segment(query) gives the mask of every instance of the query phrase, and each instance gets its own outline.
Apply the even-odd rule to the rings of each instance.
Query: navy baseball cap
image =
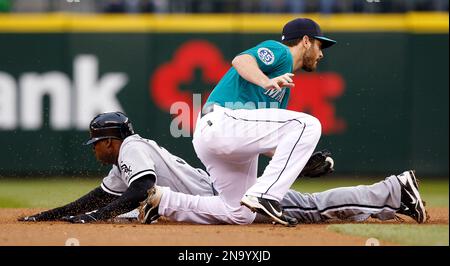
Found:
[[[283,28],[281,40],[283,41],[301,38],[305,35],[321,41],[322,43],[322,49],[328,48],[336,43],[336,41],[326,37],[322,33],[320,27],[317,23],[310,19],[306,18],[298,18],[288,22]]]
[[[124,113],[120,112],[108,112],[97,115],[90,123],[89,129],[90,131],[90,139],[83,144],[85,145],[89,145],[93,144],[98,141],[104,139],[112,138],[122,140],[131,135],[135,134],[131,123],[128,118]]]

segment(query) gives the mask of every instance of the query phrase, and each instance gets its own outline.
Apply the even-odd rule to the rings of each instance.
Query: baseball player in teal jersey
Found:
[[[286,109],[290,92],[289,88],[280,89],[279,86],[272,89],[263,90],[257,85],[248,81],[240,76],[237,70],[233,66],[225,75],[217,85],[207,100],[206,106],[214,103],[226,107],[233,109],[238,105],[243,104],[243,108],[253,109],[258,108],[281,108]],[[288,47],[276,41],[270,40],[260,43],[255,47],[243,52],[239,55],[248,55],[256,59],[259,68],[263,73],[267,73],[269,78],[273,78],[281,76],[281,80],[285,79],[287,83],[292,82],[291,78],[293,70],[293,59]],[[244,59],[253,60],[250,58],[244,58]],[[278,86],[276,82],[273,86]],[[232,99],[236,100],[230,101]]]
[[[322,50],[337,42],[323,36],[318,24],[311,19],[299,18],[289,22],[284,26],[280,42],[276,41],[265,41],[235,57],[232,62],[232,67],[219,82],[208,99],[197,122],[193,138],[193,144],[197,155],[207,169],[219,196],[212,198],[202,197],[196,198],[184,197],[167,189],[158,189],[149,195],[148,206],[144,206],[140,209],[144,216],[153,211],[153,202],[159,202],[159,212],[164,214],[166,209],[182,212],[183,221],[211,220],[216,223],[248,224],[254,221],[257,212],[269,217],[275,222],[289,226],[297,225],[297,219],[284,214],[280,202],[306,164],[320,139],[321,125],[318,119],[305,113],[286,110],[291,89],[295,86],[291,77],[296,70],[314,71],[323,55]],[[258,158],[261,153],[272,158],[262,175],[257,179]],[[152,202],[152,197],[161,198]]]
[[[323,58],[322,49],[329,47],[337,42],[323,36],[318,24],[311,19],[299,18],[289,22],[284,26],[281,39],[282,43],[275,41],[265,41],[235,57],[232,68],[219,83],[210,96],[206,104],[206,112],[212,113],[208,118],[207,114],[197,123],[201,130],[205,119],[210,128],[194,133],[194,147],[199,157],[206,166],[227,203],[235,206],[238,197],[242,199],[238,202],[253,211],[266,215],[276,222],[289,226],[297,224],[297,220],[284,214],[280,202],[303,168],[318,143],[321,133],[320,121],[308,114],[286,110],[291,89],[295,86],[292,79],[293,73],[301,68],[307,71],[315,71],[319,60]],[[255,171],[259,154],[268,154],[272,159],[262,175],[257,180]],[[241,208],[239,215],[251,221],[253,215]],[[222,132],[226,132],[232,127],[233,137],[223,136]],[[251,110],[241,108],[241,104],[250,105]],[[217,124],[218,129],[211,129]],[[218,111],[211,112],[214,108]]]

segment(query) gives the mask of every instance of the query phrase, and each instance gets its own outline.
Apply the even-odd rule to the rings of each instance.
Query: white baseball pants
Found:
[[[239,204],[241,199],[245,194],[280,201],[287,192],[307,162],[314,150],[320,138],[321,132],[320,122],[315,118],[307,114],[288,110],[271,108],[263,109],[240,109],[234,110],[214,105],[214,111],[198,119],[194,134],[193,143],[197,155],[206,167],[210,175],[215,188],[220,195],[216,197],[206,197],[187,195],[166,189],[163,194],[159,209],[159,214],[176,221],[183,221],[208,224],[226,223],[235,224],[248,224],[254,221],[255,215],[247,208]],[[257,179],[258,159],[259,154],[273,154],[272,158],[261,177]]]

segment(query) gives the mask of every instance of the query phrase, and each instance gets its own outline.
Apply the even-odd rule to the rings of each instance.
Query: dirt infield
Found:
[[[71,224],[59,222],[26,223],[17,221],[16,217],[33,214],[42,210],[39,209],[0,209],[0,246],[30,245],[35,246],[63,246],[69,238],[78,239],[80,245],[103,245],[170,246],[283,246],[325,246],[329,245],[350,246],[363,246],[367,238],[344,235],[327,230],[328,224],[304,224],[291,229],[279,225],[263,224],[258,224],[242,226],[234,225],[198,225],[161,221],[156,224],[144,225],[136,223],[127,223]],[[429,208],[429,213],[431,217],[429,224],[448,224],[449,208]],[[380,245],[394,245],[396,244],[381,241]],[[368,223],[381,223],[376,220],[369,220]],[[405,222],[414,223],[408,217]],[[394,220],[387,223],[400,223]]]

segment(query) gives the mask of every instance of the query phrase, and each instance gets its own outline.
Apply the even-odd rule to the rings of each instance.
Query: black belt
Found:
[[[214,110],[214,105],[212,104],[205,106],[202,108],[201,117],[201,118],[207,114],[213,112]],[[210,126],[212,126],[212,122],[209,120],[208,119],[207,124]]]
[[[214,105],[212,104],[208,105],[207,105],[202,108],[201,117],[205,116],[205,115],[214,111]]]

